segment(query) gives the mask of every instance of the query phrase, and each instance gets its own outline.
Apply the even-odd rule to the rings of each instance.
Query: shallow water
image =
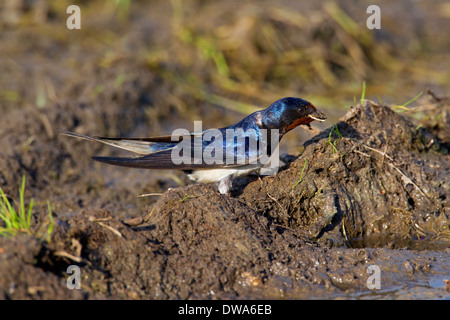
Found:
[[[380,289],[375,289],[364,291],[360,291],[344,294],[336,294],[334,298],[359,299],[415,299],[441,299],[450,300],[450,288],[447,288],[443,280],[450,279],[450,253],[448,249],[443,251],[390,250],[389,249],[382,249],[383,253],[379,257],[386,261],[380,261]]]

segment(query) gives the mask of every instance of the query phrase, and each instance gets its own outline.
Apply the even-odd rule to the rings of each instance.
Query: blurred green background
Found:
[[[450,3],[446,1],[376,1],[381,10],[381,30],[368,30],[366,8],[374,1],[226,1],[174,0],[168,1],[102,0],[84,1],[2,0],[0,7],[0,110],[29,106],[44,108],[64,99],[94,101],[109,88],[120,90],[126,82],[137,81],[132,72],[139,72],[139,78],[151,77],[157,81],[148,94],[153,103],[163,108],[169,104],[192,119],[206,114],[198,109],[199,105],[223,108],[233,111],[230,121],[263,107],[284,96],[297,96],[308,100],[325,111],[331,120],[336,119],[361,98],[363,80],[366,84],[365,98],[400,106],[429,88],[442,96],[449,86],[450,18]],[[66,25],[66,8],[73,3],[81,8],[81,30],[67,30]]]

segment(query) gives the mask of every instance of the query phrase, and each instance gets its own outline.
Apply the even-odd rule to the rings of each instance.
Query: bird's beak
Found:
[[[308,117],[312,118],[314,120],[321,121],[325,121],[326,119],[326,117],[324,113],[318,110],[317,110],[313,113],[308,115]]]

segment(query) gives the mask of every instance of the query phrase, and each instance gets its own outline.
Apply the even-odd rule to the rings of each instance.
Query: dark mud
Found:
[[[305,143],[304,151],[275,176],[243,179],[236,184],[233,196],[220,195],[213,185],[194,185],[170,189],[163,193],[154,205],[134,219],[120,219],[116,209],[85,208],[69,216],[56,214],[57,223],[50,242],[23,235],[12,239],[0,239],[2,276],[0,280],[1,298],[63,299],[70,298],[176,299],[269,298],[330,298],[343,296],[355,298],[448,298],[443,282],[449,275],[449,159],[447,146],[425,128],[417,126],[387,107],[367,101],[350,110],[335,127],[326,130]],[[78,265],[81,269],[81,290],[68,290],[66,286],[68,265]],[[380,290],[369,290],[367,286],[368,273],[367,267],[376,264],[382,271],[382,285]],[[70,162],[76,159],[60,145],[53,158]],[[120,197],[115,190],[101,187],[106,197]],[[27,162],[10,159],[9,165]],[[68,147],[69,142],[58,142]]]
[[[448,36],[440,31],[446,23],[444,2],[420,3],[411,16],[409,1],[383,6],[383,29],[375,35],[359,29],[367,4],[341,2],[338,6],[312,2],[269,2],[263,8],[251,3],[236,11],[236,3],[184,1],[150,3],[132,2],[127,21],[118,19],[117,8],[91,1],[92,6],[82,5],[84,27],[77,33],[65,28],[66,6],[56,2],[38,10],[16,7],[23,20],[0,29],[0,186],[16,205],[22,174],[26,177],[25,199],[35,198],[31,235],[20,234],[12,238],[0,238],[0,299],[249,299],[264,298],[285,299],[332,298],[385,299],[450,298],[443,281],[450,278],[450,211],[449,200],[450,99],[431,92],[408,112],[367,101],[353,108],[331,128],[317,127],[312,131],[296,129],[283,139],[282,147],[294,156],[283,156],[286,165],[276,176],[252,177],[236,180],[232,196],[221,196],[214,186],[191,185],[180,172],[156,172],[107,166],[91,161],[91,155],[116,155],[118,151],[57,135],[59,129],[100,136],[147,136],[171,133],[176,128],[192,129],[192,120],[202,120],[206,128],[236,123],[255,105],[262,108],[282,96],[294,95],[309,99],[322,109],[320,99],[355,95],[354,84],[369,78],[378,79],[367,87],[376,95],[413,96],[427,86],[439,90],[446,89]],[[68,266],[80,266],[81,290],[67,289]],[[381,289],[368,289],[369,266],[381,268]],[[49,240],[45,234],[48,223],[47,199],[56,224]],[[343,112],[333,104],[323,110],[332,122]],[[355,18],[354,31],[343,19],[340,8]],[[219,63],[221,55],[227,61],[229,70]],[[400,29],[395,21],[409,24]],[[162,193],[142,198],[137,197],[149,193]]]

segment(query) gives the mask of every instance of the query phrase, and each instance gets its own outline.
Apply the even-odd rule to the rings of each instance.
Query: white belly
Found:
[[[218,169],[196,170],[187,176],[192,180],[198,182],[207,183],[211,183],[219,181],[229,176],[233,178],[240,176],[244,176],[249,174],[259,169],[252,166],[249,169],[249,166],[245,166],[238,168],[224,168]]]

